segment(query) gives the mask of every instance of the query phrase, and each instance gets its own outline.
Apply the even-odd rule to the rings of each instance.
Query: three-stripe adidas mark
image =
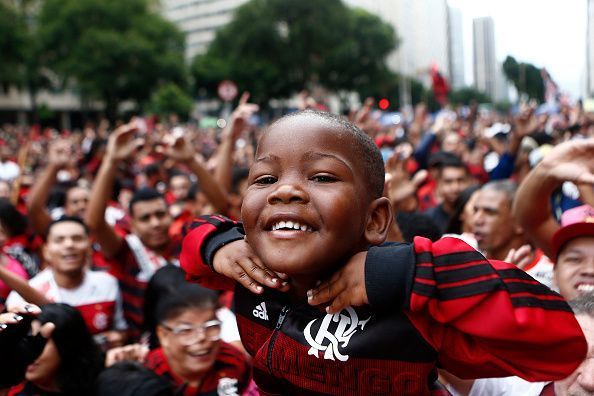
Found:
[[[265,302],[263,302],[258,305],[257,305],[253,311],[253,313],[254,317],[259,318],[265,320],[269,320],[266,307]]]

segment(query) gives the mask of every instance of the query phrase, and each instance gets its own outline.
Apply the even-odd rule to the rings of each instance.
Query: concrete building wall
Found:
[[[477,18],[473,20],[473,50],[474,82],[476,89],[485,93],[494,99],[496,98],[497,84],[497,71],[498,67],[496,58],[495,47],[494,23],[492,17],[485,17],[481,18]]]
[[[462,14],[459,9],[448,7],[448,27],[449,37],[448,41],[449,59],[450,83],[452,87],[457,89],[465,86],[464,48],[463,37],[463,23]]]
[[[231,20],[234,10],[249,0],[161,0],[162,14],[168,19],[176,24],[186,35],[186,58],[191,59],[196,55],[205,52],[210,42],[214,39],[217,29],[225,25]]]

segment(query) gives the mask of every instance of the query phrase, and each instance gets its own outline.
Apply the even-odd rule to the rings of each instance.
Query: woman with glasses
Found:
[[[107,364],[131,358],[144,361],[146,367],[168,380],[173,386],[176,394],[193,395],[217,394],[222,395],[241,395],[249,384],[251,377],[251,371],[245,355],[234,347],[220,340],[221,336],[221,323],[216,316],[218,305],[216,292],[192,284],[182,284],[160,296],[155,308],[156,333],[160,347],[147,352],[142,346],[129,346],[110,351],[107,357]]]

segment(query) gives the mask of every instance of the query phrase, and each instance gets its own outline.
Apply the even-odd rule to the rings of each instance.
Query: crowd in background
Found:
[[[23,360],[25,376],[7,375],[0,384],[11,395],[55,394],[228,394],[257,394],[257,388],[250,377],[250,358],[241,344],[229,293],[217,293],[186,282],[178,264],[183,234],[196,216],[217,213],[240,221],[240,209],[258,138],[267,126],[252,123],[259,109],[244,94],[224,129],[203,128],[171,118],[135,117],[129,124],[111,124],[105,120],[71,131],[33,126],[1,125],[0,139],[0,311],[11,312],[0,316],[0,346],[15,359],[0,368],[11,374]],[[459,237],[491,259],[512,262],[539,281],[575,303],[577,315],[589,341],[594,337],[594,258],[594,196],[592,188],[594,115],[586,113],[579,102],[538,108],[525,104],[505,115],[473,105],[455,108],[447,106],[432,115],[424,104],[418,104],[410,114],[386,114],[376,109],[371,99],[344,116],[372,137],[384,157],[386,175],[385,192],[396,214],[389,241],[411,241],[417,235],[436,241],[444,235]],[[505,389],[512,394],[540,394],[549,384],[522,383],[519,379],[464,381],[443,372],[440,378],[453,394],[497,394],[495,389]],[[590,364],[572,379],[554,384],[558,395],[563,387],[577,394],[594,394],[594,368]],[[38,327],[25,345],[2,339],[24,337],[33,318]],[[36,348],[41,353],[32,365],[16,356]],[[312,98],[303,98],[299,108],[326,109]],[[34,347],[40,336],[50,341]]]

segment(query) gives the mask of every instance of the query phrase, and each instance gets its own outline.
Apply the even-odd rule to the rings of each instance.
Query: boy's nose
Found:
[[[302,202],[308,202],[309,200],[308,195],[303,189],[298,186],[294,184],[282,184],[269,194],[268,199],[269,204],[281,203]]]

